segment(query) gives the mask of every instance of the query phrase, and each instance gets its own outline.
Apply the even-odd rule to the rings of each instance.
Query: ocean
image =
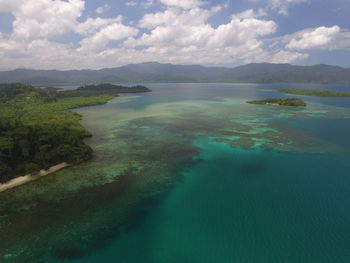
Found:
[[[241,263],[350,262],[350,135],[350,98],[322,98],[291,95],[277,92],[281,88],[320,88],[350,91],[350,85],[262,84],[167,84],[146,84],[154,92],[119,96],[104,105],[81,108],[74,110],[83,116],[82,124],[95,135],[86,141],[94,150],[94,160],[64,170],[23,186],[0,193],[0,262],[48,262],[95,263],[99,262],[144,263],[200,262]],[[306,100],[307,108],[247,104],[247,100],[262,99],[271,97],[289,98],[298,97]]]

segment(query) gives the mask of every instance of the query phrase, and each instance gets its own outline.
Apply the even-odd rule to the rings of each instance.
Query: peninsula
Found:
[[[107,84],[85,86],[73,91],[59,91],[54,88],[37,88],[27,84],[14,83],[14,84],[0,84],[0,183],[6,182],[23,175],[36,173],[42,169],[47,170],[51,167],[61,163],[74,164],[88,160],[92,157],[92,149],[83,140],[92,135],[78,122],[82,119],[80,115],[69,110],[74,108],[105,103],[122,93],[148,92],[152,90],[142,86],[126,87]]]
[[[281,89],[278,91],[285,93],[299,95],[309,96],[326,97],[350,97],[350,92],[340,92],[331,90],[321,89],[304,89],[290,88],[288,89]]]

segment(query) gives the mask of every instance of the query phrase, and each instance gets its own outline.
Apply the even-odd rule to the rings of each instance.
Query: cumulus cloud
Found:
[[[122,21],[122,16],[118,16],[114,18],[89,18],[85,21],[81,23],[78,24],[74,30],[77,33],[84,36],[95,33],[102,28],[112,24],[119,23],[123,22]]]
[[[90,52],[91,56],[91,61],[98,56],[98,50],[105,48],[110,41],[119,40],[137,35],[138,29],[122,24],[122,16],[118,16],[113,18],[89,18],[82,22],[78,21],[85,7],[83,0],[71,0],[67,1],[59,0],[54,1],[50,0],[20,0],[6,1],[0,0],[0,12],[11,12],[15,19],[13,23],[13,31],[6,39],[1,33],[0,38],[0,48],[1,62],[5,65],[9,66],[13,65],[29,67],[57,68],[72,67],[82,67],[86,56],[86,52]],[[52,40],[58,37],[74,32],[84,37],[81,41],[79,48],[74,48],[71,44],[58,43]],[[106,4],[103,8],[107,8]]]
[[[235,17],[240,19],[255,18],[265,17],[267,16],[267,12],[263,9],[258,9],[260,10],[256,11],[252,9],[248,9],[240,13],[238,13],[234,15]]]
[[[146,14],[140,21],[139,26],[151,30],[137,38],[130,38],[124,42],[124,47],[145,47],[143,50],[144,54],[157,54],[157,58],[165,62],[184,63],[189,64],[194,62],[205,64],[231,64],[238,61],[244,62],[249,59],[253,59],[265,53],[263,48],[264,44],[262,38],[277,31],[277,24],[270,20],[263,20],[257,18],[266,15],[261,11],[256,12],[252,10],[248,10],[242,13],[233,15],[228,23],[214,27],[208,22],[209,18],[221,10],[223,6],[217,6],[210,9],[201,8],[197,6],[189,9],[170,6],[166,10],[150,14]]]
[[[134,6],[138,5],[138,3],[134,1],[127,1],[126,3],[125,1],[125,6]]]
[[[205,4],[205,2],[198,0],[160,0],[161,3],[167,6],[174,7],[178,7],[182,8],[187,9],[195,8]]]
[[[81,42],[81,46],[78,50],[78,51],[82,51],[99,50],[105,48],[105,47],[110,41],[115,40],[119,40],[134,36],[138,33],[138,30],[132,27],[126,26],[121,23],[113,23],[103,28],[93,35],[83,39]]]
[[[292,38],[286,46],[289,49],[301,50],[316,49],[324,49],[331,48],[335,39],[339,37],[340,30],[339,26],[335,26],[331,27],[321,27],[311,30],[302,31],[295,34],[294,35],[295,38]]]
[[[270,19],[264,9],[250,9],[234,14],[223,23],[214,27],[210,22],[212,17],[224,9],[225,5],[210,7],[207,2],[198,0],[158,0],[162,7],[151,13],[147,13],[132,25],[125,23],[121,15],[107,18],[95,17],[88,17],[83,20],[84,0],[14,0],[8,1],[0,0],[0,12],[10,12],[15,17],[12,34],[0,34],[0,47],[1,67],[55,68],[59,69],[78,68],[94,68],[111,67],[126,64],[131,62],[135,63],[156,60],[160,62],[190,64],[223,65],[231,65],[252,62],[292,62],[307,58],[306,50],[320,48],[348,47],[350,40],[350,32],[344,32],[337,26],[328,28],[323,27],[301,31],[291,35],[267,41],[270,36],[277,32],[277,23]],[[56,42],[57,38],[72,33],[76,34],[81,38],[73,44]],[[284,1],[270,0],[275,3],[273,8],[279,10],[293,2],[297,2],[302,0],[292,0]],[[146,0],[140,5],[140,9],[146,3],[154,5],[154,1]],[[132,1],[124,2],[130,6]]]
[[[12,38],[24,39],[47,38],[63,35],[71,30],[76,26],[78,17],[80,17],[84,8],[85,1],[81,0],[57,1],[45,0],[15,0],[16,5],[6,4],[0,4],[0,8],[6,10],[14,15],[15,19],[13,23],[13,31]]]
[[[288,13],[288,9],[290,5],[295,4],[302,3],[306,3],[310,1],[311,0],[269,0],[269,7],[278,11],[279,14],[283,15],[287,15]]]
[[[185,10],[177,8],[169,8],[164,11],[160,12],[147,14],[140,20],[139,25],[142,28],[146,28],[151,29],[162,26],[191,25],[200,25],[205,23],[208,19],[210,17],[220,11],[222,7],[218,6],[210,9],[204,9],[196,8],[188,10]]]
[[[102,14],[109,10],[111,7],[110,5],[106,4],[104,5],[99,7],[94,11],[98,14]]]
[[[17,8],[23,1],[24,0],[13,0],[9,1],[5,0],[0,0],[0,12],[11,12]]]

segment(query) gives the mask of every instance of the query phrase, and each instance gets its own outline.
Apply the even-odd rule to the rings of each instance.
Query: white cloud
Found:
[[[266,17],[267,15],[266,11],[262,9],[259,9],[256,13],[256,11],[252,9],[249,9],[240,13],[235,14],[234,16],[239,19],[255,18]]]
[[[333,41],[331,49],[346,50],[350,51],[350,31],[346,30],[341,30],[337,37],[337,39]]]
[[[288,9],[290,5],[295,4],[302,3],[306,3],[310,1],[311,0],[269,0],[269,7],[278,11],[279,14],[283,15],[287,15],[288,13]]]
[[[161,3],[167,6],[174,7],[178,7],[182,8],[187,9],[195,8],[201,6],[205,4],[205,2],[198,0],[160,0]]]
[[[259,20],[254,18],[244,19],[239,19],[235,14],[229,24],[223,24],[216,28],[212,27],[207,21],[211,16],[220,10],[220,8],[214,8],[210,10],[204,10],[196,8],[187,11],[176,9],[168,9],[163,12],[145,15],[139,25],[153,30],[148,34],[144,34],[138,41],[142,45],[147,44],[156,46],[165,44],[170,45],[186,46],[187,45],[214,46],[218,47],[225,46],[236,43],[241,43],[248,42],[252,39],[256,40],[256,37],[266,35],[275,32],[277,25],[272,21]]]
[[[294,34],[294,38],[292,38],[286,46],[289,49],[299,50],[320,49],[324,49],[331,48],[333,44],[333,41],[339,37],[340,30],[339,26],[334,26],[332,27],[321,27],[311,30],[305,30],[301,32]]]
[[[81,47],[77,50],[80,51],[84,51],[99,50],[104,49],[107,44],[111,41],[115,40],[119,40],[134,36],[138,33],[137,29],[132,27],[126,26],[120,23],[114,23],[104,27],[99,31],[93,35],[83,39],[81,42]]]
[[[210,17],[214,14],[220,11],[221,7],[220,6],[212,8],[211,10],[196,8],[188,10],[184,10],[177,8],[169,8],[162,12],[152,13],[144,15],[142,19],[140,20],[139,25],[140,27],[145,28],[151,29],[162,26],[177,25],[197,25],[204,24],[208,19]]]
[[[75,28],[70,30],[84,36],[78,48],[68,45],[56,43],[45,39],[26,40],[16,41],[0,38],[0,54],[4,54],[2,62],[11,65],[18,65],[26,67],[49,68],[92,68],[111,67],[132,62],[154,61],[189,64],[197,63],[215,65],[215,64],[228,65],[246,62],[279,58],[285,62],[302,57],[292,52],[275,55],[265,50],[263,37],[275,32],[277,27],[275,22],[258,18],[266,15],[261,11],[248,10],[242,13],[233,15],[228,23],[213,27],[208,21],[212,16],[222,10],[223,6],[217,6],[210,9],[199,7],[199,2],[193,1],[190,9],[181,4],[176,6],[170,3],[163,11],[145,15],[137,24],[147,32],[137,38],[138,29],[123,24],[121,15],[114,18],[90,18],[80,23],[74,20]],[[107,46],[112,41],[124,41],[122,45],[115,44],[114,49]]]
[[[0,51],[2,63],[1,64],[11,68],[23,67],[30,68],[67,68],[71,67],[73,53],[71,49],[68,45],[57,43],[42,39],[28,41],[0,40]]]
[[[215,64],[224,63],[228,64],[239,61],[243,62],[249,58],[253,58],[264,52],[263,47],[264,44],[261,38],[276,31],[277,27],[276,22],[253,18],[265,15],[261,12],[255,12],[251,10],[239,14],[233,15],[231,20],[228,24],[223,24],[215,28],[208,23],[208,19],[214,14],[221,10],[221,6],[210,9],[203,9],[198,7],[187,9],[168,7],[165,11],[145,15],[141,20],[139,26],[150,29],[150,33],[145,33],[139,38],[130,38],[124,44],[125,47],[146,47],[143,51],[147,54],[153,53],[164,62],[184,63],[188,64],[193,63]]]
[[[111,7],[110,5],[106,4],[104,5],[99,7],[94,11],[98,14],[102,14],[109,10]]]
[[[125,1],[125,6],[134,6],[138,5],[138,3],[134,1],[127,1],[126,3]]]
[[[8,57],[21,56],[21,54],[25,53],[21,47],[20,43],[17,41],[15,41],[3,38],[3,36],[1,36],[0,41],[0,50],[1,58]]]
[[[267,52],[265,51],[260,54],[253,59],[250,59],[250,58],[246,60],[247,63],[256,62],[260,62],[281,63],[289,63],[300,60],[308,58],[309,56],[308,54],[291,51],[282,50],[279,50],[275,51],[269,51]]]
[[[19,5],[23,3],[23,0],[9,0],[11,1],[5,0],[0,0],[0,12],[11,12],[15,9],[18,8]]]
[[[142,5],[145,9],[149,8],[155,4],[155,0],[148,0],[144,2],[143,1]]]
[[[118,16],[114,18],[89,18],[85,21],[81,23],[78,24],[75,29],[75,32],[84,36],[95,33],[102,28],[115,23],[121,23],[122,21],[122,16]]]
[[[277,31],[277,24],[269,18],[263,9],[255,10],[251,9],[232,15],[226,22],[214,27],[210,22],[212,17],[224,9],[225,5],[212,7],[208,7],[206,2],[197,0],[157,0],[163,5],[156,12],[145,14],[139,21],[135,21],[135,26],[124,24],[121,15],[110,18],[88,18],[82,21],[82,15],[85,0],[14,0],[8,1],[0,0],[0,12],[11,12],[15,19],[13,25],[14,31],[10,34],[0,34],[0,68],[6,67],[55,68],[59,69],[80,68],[94,68],[111,67],[125,64],[152,61],[187,64],[223,65],[230,66],[236,64],[252,62],[292,62],[307,58],[307,54],[303,50],[319,48],[350,48],[350,32],[341,30],[337,27],[309,29],[284,37],[266,40],[271,35]],[[58,43],[54,41],[59,36],[63,36],[69,33],[78,34],[82,39],[80,43],[70,44]],[[293,1],[280,1],[272,0],[276,2],[273,8],[279,10],[284,6],[288,6]],[[142,6],[146,3],[153,5],[155,1],[149,0],[139,4]],[[80,44],[79,48],[74,44]],[[138,34],[142,30],[143,34]]]
[[[84,9],[84,0],[55,1],[49,0],[17,0],[16,4],[10,4],[0,0],[0,11],[5,12],[10,12],[15,18],[13,25],[13,31],[6,39],[1,33],[0,38],[0,48],[1,64],[11,67],[17,67],[56,68],[85,67],[84,62],[90,65],[93,63],[95,57],[98,57],[98,50],[103,49],[110,41],[123,39],[137,34],[138,29],[128,26],[122,24],[122,17],[118,16],[114,18],[89,18],[82,22],[77,21],[81,16]],[[81,42],[81,47],[77,49],[69,44],[58,43],[48,40],[73,32],[77,33],[85,37]],[[92,56],[90,63],[87,59],[86,52],[90,52]]]
[[[213,42],[217,45],[231,45],[237,43],[245,44],[243,42],[258,42],[260,37],[271,34],[275,32],[277,28],[277,24],[273,21],[261,20],[253,18],[245,19],[237,19],[234,15],[233,18],[229,24],[220,25],[215,31],[214,35],[210,41]]]
[[[8,11],[14,15],[15,19],[13,23],[13,32],[12,37],[19,39],[49,38],[62,35],[72,30],[76,26],[78,17],[80,17],[83,10],[85,2],[82,0],[56,1],[46,0],[21,0],[23,1],[16,0],[17,5],[11,6],[7,5]],[[0,4],[3,8],[5,7]]]

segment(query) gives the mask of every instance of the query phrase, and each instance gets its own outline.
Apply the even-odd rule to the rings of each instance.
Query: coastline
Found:
[[[65,162],[61,163],[51,167],[47,170],[41,170],[37,173],[33,174],[28,174],[24,176],[17,177],[3,184],[0,184],[0,193],[18,186],[25,184],[29,182],[34,181],[49,174],[54,173],[65,168],[70,166],[70,164],[69,164]]]
[[[92,134],[84,127],[79,123],[83,117],[73,111],[73,109],[104,104],[118,96],[117,94],[113,96],[105,95],[76,98],[65,98],[53,103],[41,104],[47,107],[40,108],[35,116],[35,121],[40,120],[53,120],[53,116],[58,118],[52,122],[61,123],[64,121],[68,121],[68,125],[74,128],[81,138],[82,144],[84,139],[92,136]],[[19,186],[38,179],[39,178],[75,164],[74,160],[57,161],[47,165],[51,165],[49,169],[41,169],[31,173],[26,173],[24,172],[15,177],[11,180],[4,183],[0,184],[0,193],[1,193],[8,189]],[[78,162],[90,160],[91,156],[90,155],[87,159],[79,157]],[[51,114],[45,115],[44,112],[52,112],[56,115]],[[3,118],[8,118],[5,114]],[[81,145],[89,146],[85,143]],[[0,119],[3,117],[0,113]],[[33,115],[28,117],[33,118]],[[47,122],[46,124],[51,122]]]
[[[34,181],[49,174],[57,172],[63,169],[73,165],[74,164],[69,164],[66,162],[62,162],[62,163],[51,166],[48,170],[42,169],[38,172],[16,177],[9,181],[5,183],[0,183],[0,193],[12,188],[23,185],[32,181]],[[116,96],[109,96],[105,99],[103,101],[95,102],[90,104],[82,105],[74,105],[73,107],[66,109],[70,112],[75,112],[71,111],[78,108],[87,107],[101,105],[105,104],[109,101],[119,96],[119,94],[114,95]],[[82,126],[84,130],[90,134],[90,133],[84,126],[80,124],[80,121],[82,117],[80,114],[79,117],[78,123]]]

